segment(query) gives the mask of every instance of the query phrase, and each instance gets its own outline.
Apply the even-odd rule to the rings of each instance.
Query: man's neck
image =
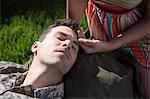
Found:
[[[50,66],[46,66],[42,64],[40,66],[39,64],[37,65],[36,63],[32,63],[30,68],[24,81],[22,85],[25,86],[27,85],[31,85],[33,89],[34,88],[38,88],[45,87],[51,85],[57,84],[61,82],[63,77],[63,75],[57,70],[55,69],[57,68],[51,68]]]

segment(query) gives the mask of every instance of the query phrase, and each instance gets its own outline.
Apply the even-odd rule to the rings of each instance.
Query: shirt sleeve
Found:
[[[21,86],[15,87],[0,94],[0,98],[4,98],[19,99],[36,99],[34,98],[40,99],[38,98],[43,99],[62,99],[64,95],[64,85],[65,84],[61,83],[60,84],[48,86],[49,87],[45,87],[34,89],[31,88],[31,85],[25,86]]]

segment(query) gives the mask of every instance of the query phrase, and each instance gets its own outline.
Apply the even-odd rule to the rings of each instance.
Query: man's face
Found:
[[[39,42],[37,47],[36,54],[37,52],[36,56],[40,63],[44,64],[48,66],[53,66],[57,68],[64,74],[68,72],[74,63],[77,57],[77,53],[79,48],[76,34],[74,32],[72,29],[66,26],[57,26],[52,29],[50,33],[48,33],[44,40],[41,42]]]

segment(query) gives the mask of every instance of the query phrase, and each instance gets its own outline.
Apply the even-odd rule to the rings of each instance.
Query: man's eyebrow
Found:
[[[58,33],[64,36],[66,36],[68,35],[62,32],[58,31]]]
[[[58,31],[59,34],[63,34],[62,35],[67,37],[67,34],[63,33],[65,32]],[[79,46],[79,42],[75,41],[73,42],[78,46]]]

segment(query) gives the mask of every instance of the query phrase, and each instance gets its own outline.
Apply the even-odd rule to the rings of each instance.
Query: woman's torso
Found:
[[[86,9],[86,13],[91,34],[94,39],[100,39],[98,40],[108,41],[114,38],[123,34],[124,33],[135,24],[140,20],[141,20],[144,13],[144,1],[146,0],[90,0]],[[135,43],[136,42],[129,44],[129,45],[132,50],[132,52],[140,63],[145,67],[150,67],[150,46],[149,48],[150,42],[150,35],[142,40],[140,40]],[[103,1],[118,1],[116,2],[109,3]]]
[[[95,39],[100,39],[106,41],[108,41],[115,37],[124,32],[134,24],[140,20],[141,19],[144,12],[144,6],[143,8],[144,3],[142,3],[142,0],[90,0],[89,2],[89,6],[87,7],[86,12],[88,20],[89,26],[90,24],[92,34]],[[118,1],[116,5],[115,3],[117,2],[109,3],[103,1]],[[118,2],[120,1],[121,3]],[[132,2],[135,1],[137,2]]]

